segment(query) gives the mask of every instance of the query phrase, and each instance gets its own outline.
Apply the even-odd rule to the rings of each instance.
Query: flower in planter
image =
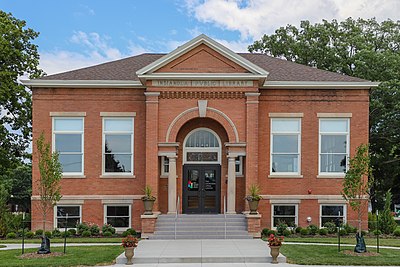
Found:
[[[283,236],[279,237],[275,236],[274,234],[270,234],[269,238],[268,239],[269,246],[281,246],[284,239],[284,237]]]
[[[137,247],[138,243],[138,239],[137,238],[132,236],[133,235],[128,235],[128,236],[122,239],[122,247],[126,248],[129,247]]]

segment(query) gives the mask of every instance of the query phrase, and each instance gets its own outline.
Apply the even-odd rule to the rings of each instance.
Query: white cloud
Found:
[[[358,17],[367,18],[375,17],[379,20],[384,20],[388,18],[395,20],[400,19],[400,0],[289,0],[216,0],[185,0],[187,10],[199,21],[205,23],[210,23],[224,30],[239,31],[242,40],[253,40],[258,39],[265,33],[269,34],[279,27],[289,24],[298,25],[301,20],[308,20],[313,23],[321,21],[323,19],[331,20],[332,19],[343,20],[349,17],[358,18]]]

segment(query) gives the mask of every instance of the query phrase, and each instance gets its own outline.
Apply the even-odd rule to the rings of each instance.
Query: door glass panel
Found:
[[[199,171],[197,170],[189,170],[188,177],[188,182],[187,187],[188,191],[198,191],[199,189]]]
[[[216,207],[216,196],[206,196],[204,200],[204,208],[211,209],[217,208]]]
[[[216,179],[215,170],[205,170],[204,174],[205,178],[205,191],[216,191]]]
[[[199,197],[197,196],[188,196],[188,208],[191,209],[195,209],[199,208]]]

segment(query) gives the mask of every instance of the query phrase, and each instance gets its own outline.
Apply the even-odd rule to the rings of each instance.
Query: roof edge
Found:
[[[363,82],[353,82],[331,81],[270,81],[266,80],[261,89],[367,89],[374,88],[379,86],[380,82],[373,82],[369,81]]]
[[[111,88],[109,87],[116,88],[146,88],[140,81],[132,80],[40,80],[36,79],[34,80],[21,80],[21,83],[26,86],[34,88],[37,87],[49,88],[50,87],[60,87],[65,88],[69,87],[82,88]]]

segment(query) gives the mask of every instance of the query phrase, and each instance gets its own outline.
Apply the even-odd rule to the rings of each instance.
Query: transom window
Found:
[[[106,205],[105,208],[105,223],[111,225],[116,228],[130,228],[131,226],[131,206],[129,205]]]
[[[321,205],[320,208],[321,208],[320,213],[320,227],[324,227],[326,222],[331,222],[336,223],[338,219],[339,220],[344,223],[345,223],[346,219],[346,206],[344,205],[337,205],[334,204],[330,205]]]
[[[272,219],[272,227],[274,228],[278,226],[279,224],[284,223],[290,227],[293,227],[298,224],[297,213],[298,215],[297,206],[298,205],[284,204],[276,204],[278,205],[273,205],[272,210],[273,208]]]
[[[81,223],[81,206],[65,205],[63,206],[56,206],[55,208],[55,212],[56,228],[65,228],[67,225],[67,228],[76,228],[77,224]],[[67,217],[67,213],[68,215],[68,220]]]
[[[320,119],[319,130],[320,134],[319,147],[320,156],[319,157],[319,170],[320,174],[330,174],[334,173],[339,174],[343,174],[347,169],[347,159],[349,156],[349,119]]]
[[[221,157],[220,153],[221,149],[220,140],[215,132],[209,129],[203,128],[199,128],[189,133],[184,142],[184,163],[202,163],[206,162],[213,163],[221,163]]]
[[[271,121],[271,168],[270,170],[271,174],[300,174],[300,157],[301,139],[300,135],[301,129],[301,122],[300,118],[272,118]]]
[[[59,152],[59,160],[61,164],[63,174],[74,175],[83,175],[84,155],[83,149],[84,135],[84,125],[83,118],[75,117],[68,118],[66,117],[53,117],[53,150]]]
[[[134,140],[133,133],[133,128],[134,122],[132,117],[126,118],[116,118],[103,118],[103,167],[104,165],[103,173],[107,174],[118,173],[133,174],[133,144]]]

